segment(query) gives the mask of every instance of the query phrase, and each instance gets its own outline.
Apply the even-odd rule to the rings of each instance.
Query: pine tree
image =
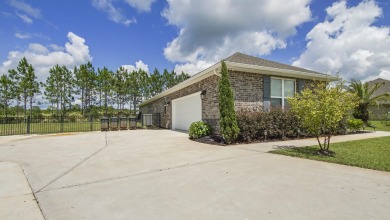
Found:
[[[219,93],[219,102],[220,118],[219,122],[220,132],[223,138],[228,145],[237,138],[239,131],[236,118],[236,114],[234,108],[234,98],[233,94],[228,77],[228,72],[227,67],[224,61],[221,62],[222,67],[221,72],[221,77],[219,81],[218,91]]]
[[[113,82],[114,80],[113,86],[113,90],[115,94],[115,99],[118,106],[117,109],[119,110],[124,108],[124,105],[126,100],[126,96],[127,90],[126,81],[128,74],[127,70],[122,67],[120,67],[115,73],[113,77]]]
[[[175,81],[174,85],[176,85],[184,81],[189,78],[190,78],[190,75],[186,74],[188,73],[181,72],[181,74],[177,75],[175,73],[175,78],[174,82]]]
[[[38,92],[39,94],[39,84],[36,80],[37,78],[35,74],[34,69],[32,65],[28,63],[27,59],[24,56],[20,61],[17,67],[17,70],[11,69],[9,72],[11,78],[16,87],[13,90],[13,94],[16,99],[18,104],[23,98],[24,106],[24,116],[26,119],[27,113],[27,102],[30,101],[30,110],[32,106],[33,99]]]
[[[33,102],[35,96],[40,93],[39,86],[39,84],[36,79],[37,79],[36,75],[35,74],[34,69],[31,64],[30,64],[28,68],[27,74],[25,78],[26,84],[26,92],[25,96],[26,96],[29,102],[30,116],[32,116],[33,108],[32,106]],[[26,103],[25,105],[25,118],[26,116]]]
[[[161,79],[162,79],[162,84],[163,84],[162,86],[163,90],[167,90],[167,89],[171,88],[171,87],[173,83],[174,79],[171,73],[166,69],[164,69]]]
[[[75,79],[76,77],[77,93],[82,96],[81,97],[81,107],[82,115],[84,115],[85,116],[87,112],[91,110],[92,104],[96,99],[96,88],[97,76],[92,65],[93,64],[89,62],[86,64],[82,64],[79,68],[75,67],[74,71]]]
[[[150,75],[149,82],[150,92],[150,96],[154,96],[162,92],[163,90],[163,84],[162,77],[159,72],[157,68],[155,68],[153,73]]]
[[[50,75],[46,79],[46,83],[43,85],[45,88],[44,94],[46,99],[51,103],[53,109],[56,103],[57,115],[61,109],[61,115],[65,115],[68,109],[70,110],[72,101],[74,101],[74,78],[72,72],[65,66],[60,67],[59,65],[56,65],[49,70]]]
[[[12,81],[7,75],[3,74],[0,78],[0,98],[3,109],[3,114],[6,118],[8,115],[8,110],[9,102],[11,101],[12,97],[12,89],[13,85]]]
[[[104,67],[103,69],[98,69],[98,77],[99,97],[99,104],[101,108],[103,102],[104,109],[104,113],[107,114],[108,103],[110,102],[112,91],[113,93],[113,89],[111,84],[113,81],[113,72]]]

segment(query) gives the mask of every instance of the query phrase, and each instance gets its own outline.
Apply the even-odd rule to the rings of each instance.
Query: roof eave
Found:
[[[249,64],[239,63],[229,61],[225,61],[225,62],[230,69],[247,72],[251,72],[276,76],[290,77],[295,78],[300,78],[314,80],[323,80],[329,82],[338,80],[338,78],[330,75],[305,72],[292,70],[282,69],[270,67],[261,66]]]
[[[330,75],[322,74],[311,73],[298,71],[267,67],[249,64],[238,63],[229,61],[225,61],[229,69],[237,70],[247,72],[251,72],[276,76],[290,77],[295,78],[300,78],[314,80],[323,80],[329,82],[338,80],[338,78]],[[206,69],[177,85],[156,95],[149,99],[139,105],[141,107],[153,101],[157,100],[186,87],[202,80],[212,75],[220,75],[215,71],[221,66],[220,62],[219,62]]]
[[[222,64],[218,63],[217,63],[202,71],[188,79],[176,85],[171,88],[164,91],[152,97],[139,105],[141,107],[153,101],[157,100],[186,87],[202,80],[214,74],[216,74],[215,70]]]

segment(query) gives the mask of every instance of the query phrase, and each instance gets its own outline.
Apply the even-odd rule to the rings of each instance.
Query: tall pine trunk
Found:
[[[24,119],[28,118],[27,117],[27,96],[24,96]]]
[[[32,117],[32,111],[33,111],[32,107],[33,97],[30,97],[30,117]]]

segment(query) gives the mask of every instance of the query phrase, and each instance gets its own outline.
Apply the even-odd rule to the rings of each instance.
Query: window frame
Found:
[[[284,86],[285,80],[289,81],[293,81],[294,83],[294,94],[295,94],[297,90],[296,91],[297,85],[297,80],[292,78],[273,77],[272,77],[270,77],[270,100],[272,103],[271,99],[273,98],[282,99],[282,108],[285,108],[285,99],[291,97],[285,97],[284,92]],[[282,86],[281,84],[282,92],[282,96],[272,96],[272,79],[277,79],[282,81]]]

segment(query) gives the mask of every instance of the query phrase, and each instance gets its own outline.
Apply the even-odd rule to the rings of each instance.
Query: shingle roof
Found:
[[[389,80],[381,79],[383,78],[379,78],[368,82],[369,85],[373,85],[379,83],[383,83],[384,81],[384,83],[373,95],[375,96],[387,93],[390,93],[390,82]]]
[[[267,60],[237,52],[236,53],[232,55],[225,59],[225,61],[228,61],[238,63],[248,64],[252,65],[268,67],[280,69],[290,70],[302,72],[318,74],[325,75],[325,74],[306,69],[281,63]]]

